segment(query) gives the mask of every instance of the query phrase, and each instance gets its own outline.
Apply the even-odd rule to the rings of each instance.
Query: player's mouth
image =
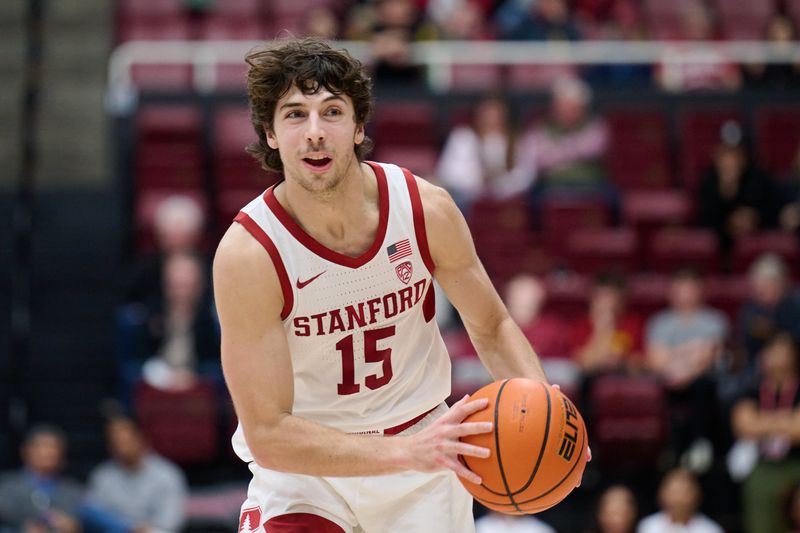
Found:
[[[333,162],[332,158],[326,155],[310,155],[303,158],[302,160],[305,166],[314,172],[322,172],[326,171],[331,168]]]

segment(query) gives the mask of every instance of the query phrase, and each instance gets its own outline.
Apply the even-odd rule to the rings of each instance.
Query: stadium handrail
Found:
[[[708,61],[709,53],[720,54],[728,60],[738,63],[777,63],[800,62],[800,42],[778,44],[760,41],[612,41],[551,42],[466,41],[432,41],[411,43],[411,62],[426,67],[429,86],[436,91],[446,91],[450,86],[450,66],[457,65],[575,64],[580,65],[603,64],[653,64],[665,61],[687,63]],[[261,41],[129,41],[118,46],[111,54],[109,66],[109,92],[122,96],[135,91],[131,68],[135,64],[162,64],[191,63],[193,67],[193,89],[200,93],[213,92],[216,87],[216,65],[241,63],[246,53],[252,49],[270,43]],[[333,46],[347,49],[353,55],[369,65],[371,58],[369,41],[334,41]],[[669,54],[678,48],[681,54]]]

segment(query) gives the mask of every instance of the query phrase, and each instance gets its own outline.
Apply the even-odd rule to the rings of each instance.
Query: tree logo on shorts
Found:
[[[261,511],[260,507],[252,507],[243,510],[240,519],[238,531],[240,533],[251,533],[258,530],[261,519]]]
[[[403,284],[408,284],[412,277],[413,273],[413,267],[410,261],[406,261],[394,267],[398,277]]]

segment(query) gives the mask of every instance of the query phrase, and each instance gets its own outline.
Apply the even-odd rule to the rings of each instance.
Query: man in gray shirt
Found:
[[[128,531],[153,533],[179,531],[185,521],[185,508],[188,490],[184,474],[177,466],[149,450],[140,429],[132,419],[121,415],[110,417],[106,427],[107,445],[112,459],[99,465],[91,472],[88,484],[87,505],[84,512],[84,520],[96,529],[106,532]]]
[[[723,350],[729,331],[728,321],[722,313],[704,305],[702,280],[697,272],[684,268],[674,274],[669,291],[670,307],[654,315],[647,324],[646,337],[647,363],[650,369],[659,375],[668,391],[674,439],[674,452],[684,455],[680,458],[684,465],[699,473],[704,471],[710,466],[713,452],[710,441],[717,405],[715,385],[711,373]]]

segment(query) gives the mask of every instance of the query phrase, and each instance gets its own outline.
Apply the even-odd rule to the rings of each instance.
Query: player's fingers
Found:
[[[559,384],[552,384],[551,386],[555,389],[559,391],[561,390],[561,389]]]
[[[493,422],[461,422],[454,430],[454,435],[457,437],[487,433],[492,431],[493,427]]]
[[[468,401],[461,405],[456,404],[452,410],[455,411],[454,416],[460,416],[459,420],[462,420],[471,414],[472,414],[486,408],[489,402],[488,398],[479,398],[479,399]]]
[[[459,461],[451,457],[447,457],[443,462],[446,467],[453,471],[459,476],[473,483],[480,485],[482,482],[482,478],[467,468]]]
[[[591,461],[592,459],[592,454],[591,449],[587,444],[587,462]]]
[[[482,447],[461,442],[457,442],[447,447],[447,451],[453,455],[460,455],[481,458],[488,458],[491,452],[488,448]]]

